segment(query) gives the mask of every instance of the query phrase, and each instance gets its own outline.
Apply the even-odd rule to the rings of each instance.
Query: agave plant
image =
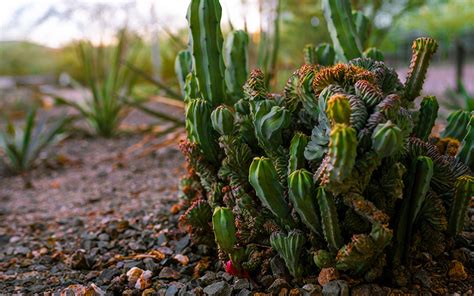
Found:
[[[44,119],[37,124],[36,119],[36,110],[34,109],[28,113],[23,127],[18,126],[8,119],[4,130],[0,131],[0,148],[6,156],[6,164],[14,173],[21,173],[30,169],[35,163],[40,153],[46,148],[61,139],[65,127],[69,120],[64,117],[48,125],[46,123]]]
[[[463,229],[469,201],[474,192],[474,176],[472,172],[473,118],[469,111],[452,115],[442,139],[431,136],[439,107],[436,98],[431,96],[419,98],[431,57],[436,52],[437,44],[432,38],[418,38],[413,42],[412,57],[406,81],[402,84],[395,71],[377,58],[363,53],[357,41],[359,37],[348,1],[323,1],[336,51],[320,50],[323,58],[308,53],[307,61],[318,62],[304,65],[291,76],[282,94],[270,94],[266,88],[264,73],[255,69],[243,87],[243,95],[237,100],[225,88],[223,77],[226,69],[222,56],[223,37],[219,26],[221,14],[219,0],[192,0],[188,13],[191,30],[191,51],[194,62],[185,84],[187,140],[180,145],[190,168],[183,182],[194,188],[183,193],[194,212],[196,201],[202,209],[206,203],[208,207],[203,216],[214,212],[213,230],[221,258],[253,275],[264,275],[272,256],[278,255],[284,260],[290,275],[297,279],[329,267],[369,282],[383,278],[397,285],[405,286],[419,255],[424,252],[436,257],[453,250],[454,239]],[[188,217],[188,229],[202,229],[202,223],[194,225]],[[210,218],[200,217],[199,221],[209,221]],[[419,108],[414,102],[422,100]],[[316,64],[322,59],[326,65]]]
[[[84,100],[80,102],[76,102],[65,98],[56,98],[57,105],[66,105],[75,108],[88,122],[97,134],[105,137],[109,137],[115,135],[121,122],[129,110],[126,100],[131,96],[136,80],[136,75],[127,67],[123,65],[122,60],[126,59],[132,62],[136,59],[139,52],[138,46],[134,46],[128,53],[127,48],[128,45],[126,31],[122,30],[119,34],[118,39],[118,44],[109,51],[102,46],[95,47],[89,42],[80,42],[77,46],[78,55],[83,67],[84,72],[86,79],[86,86],[87,90],[84,94]]]

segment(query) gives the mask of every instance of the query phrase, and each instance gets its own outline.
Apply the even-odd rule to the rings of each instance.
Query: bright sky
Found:
[[[89,38],[96,41],[110,37],[114,32],[116,27],[121,27],[127,19],[128,26],[139,29],[139,31],[147,33],[154,32],[162,25],[172,30],[186,26],[186,11],[190,0],[0,0],[0,40],[28,40],[54,47],[60,46],[74,39],[83,38]],[[244,25],[244,16],[247,20],[248,28],[251,32],[258,30],[259,22],[259,15],[257,5],[257,0],[247,0],[246,10],[241,4],[242,0],[221,0],[223,12],[223,23],[227,22],[229,13],[230,12],[232,22],[236,29],[241,29]],[[110,5],[117,9],[111,14],[94,15],[82,8],[87,7],[97,8],[101,4]],[[73,14],[63,18],[52,16],[38,26],[34,23],[49,12],[58,12],[64,14],[70,8],[75,8]],[[156,18],[152,16],[152,6],[154,9]]]

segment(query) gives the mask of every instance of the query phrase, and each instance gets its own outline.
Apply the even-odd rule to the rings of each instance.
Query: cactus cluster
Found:
[[[227,270],[248,276],[269,273],[270,258],[277,255],[284,260],[289,272],[295,279],[317,274],[319,269],[331,267],[369,282],[388,275],[399,285],[406,285],[405,276],[418,252],[427,252],[437,257],[450,247],[449,241],[462,231],[469,201],[474,194],[474,177],[472,173],[473,130],[473,114],[453,114],[442,138],[430,137],[439,106],[435,97],[424,97],[419,108],[414,103],[420,93],[430,58],[436,49],[436,42],[429,38],[419,38],[413,42],[413,55],[406,83],[401,83],[395,71],[382,62],[362,56],[356,43],[352,49],[339,48],[336,52],[348,62],[335,64],[331,47],[305,48],[306,63],[290,77],[283,94],[271,94],[265,87],[265,77],[259,69],[252,71],[241,92],[236,89],[246,68],[245,39],[237,41],[241,33],[230,34],[230,41],[223,43],[220,28],[211,30],[214,35],[206,36],[206,26],[220,23],[220,8],[218,0],[192,0],[188,14],[191,30],[192,71],[188,75],[184,89],[187,94],[186,124],[189,138],[180,145],[188,163],[188,175],[182,179],[183,193],[190,206],[181,219],[194,238],[210,244],[217,243],[220,258],[227,263]],[[222,44],[233,47],[228,52],[224,69]],[[344,40],[340,40],[340,47],[350,46]],[[350,13],[347,7],[340,7],[341,12]],[[325,1],[329,5],[337,5],[338,1]]]

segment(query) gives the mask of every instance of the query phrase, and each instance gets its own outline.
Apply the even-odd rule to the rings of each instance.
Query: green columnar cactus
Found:
[[[396,153],[402,148],[403,143],[402,132],[400,128],[394,124],[390,120],[385,123],[377,125],[377,126],[372,135],[372,147],[377,154],[382,158],[394,155]]]
[[[229,254],[233,252],[236,241],[236,230],[235,226],[234,217],[231,209],[222,207],[216,207],[213,212],[212,219],[213,230],[216,242],[221,249],[225,252]]]
[[[411,62],[407,77],[405,84],[405,89],[403,95],[403,97],[406,101],[411,102],[415,100],[419,95],[422,88],[431,57],[436,52],[438,45],[434,39],[428,38],[418,38],[413,42],[412,49],[413,53]]]
[[[451,211],[449,217],[448,228],[448,232],[452,237],[460,233],[463,229],[469,203],[471,199],[474,195],[474,177],[472,176],[465,175],[458,178],[456,182],[455,189],[455,193],[453,203],[451,207]]]
[[[227,89],[229,94],[233,99],[234,103],[243,97],[243,90],[242,88],[248,77],[248,45],[249,41],[248,34],[244,31],[238,30],[230,32],[225,41],[225,62],[226,66],[225,71],[225,78]]]
[[[283,222],[283,225],[293,225],[292,219],[290,214],[290,210],[287,203],[284,198],[284,189],[278,179],[278,176],[274,166],[269,158],[262,157],[258,158],[254,158],[249,170],[249,182],[255,190],[256,194],[264,206],[270,210],[277,218]]]
[[[291,275],[296,278],[300,278],[304,272],[303,266],[300,262],[304,244],[305,244],[305,238],[303,234],[299,231],[291,231],[286,235],[280,232],[274,233],[270,236],[270,243],[273,249],[275,249],[284,260],[287,267]]]
[[[365,50],[363,54],[365,56],[363,57],[369,58],[376,61],[380,61],[383,62],[384,60],[384,56],[382,52],[378,49],[374,47],[370,47]]]
[[[401,210],[401,215],[399,219],[396,237],[397,244],[394,259],[396,263],[399,263],[406,259],[406,255],[411,243],[414,224],[425,199],[426,194],[429,188],[431,179],[433,175],[433,161],[429,158],[424,156],[420,156],[413,163],[407,175],[411,176],[405,189],[404,200]]]
[[[289,154],[288,175],[297,170],[305,167],[306,160],[304,156],[305,147],[307,146],[308,142],[308,137],[302,133],[296,133],[292,139],[290,145]]]
[[[333,196],[324,189],[325,188],[320,187],[317,192],[317,198],[321,215],[321,219],[323,232],[329,248],[331,251],[335,252],[341,248],[343,244],[343,239],[340,231],[338,218],[336,210],[336,207]]]
[[[183,50],[178,53],[178,54],[175,61],[175,72],[177,76],[182,95],[184,97],[186,96],[185,87],[188,74],[192,72],[192,55],[190,51],[188,50]]]
[[[330,179],[340,182],[344,180],[350,173],[355,163],[357,146],[357,141],[355,129],[344,124],[336,124],[331,130],[328,155],[329,155],[329,165]]]
[[[189,140],[179,144],[190,167],[184,189],[188,193],[184,201],[192,206],[182,221],[200,221],[201,227],[187,227],[194,239],[215,242],[209,227],[213,208],[231,210],[235,222],[235,239],[225,247],[234,263],[260,278],[270,272],[268,266],[273,255],[270,246],[284,259],[293,277],[305,277],[305,271],[314,270],[314,266],[303,267],[300,260],[304,254],[313,254],[315,264],[321,268],[330,267],[361,280],[370,281],[391,277],[400,285],[406,284],[400,274],[412,275],[422,252],[426,252],[435,258],[444,253],[449,255],[455,245],[445,238],[461,232],[467,197],[472,195],[473,174],[466,164],[472,165],[474,130],[465,120],[459,129],[454,127],[463,114],[452,115],[446,133],[456,133],[460,140],[428,138],[439,107],[433,97],[424,98],[419,109],[415,109],[413,100],[418,96],[429,59],[436,48],[435,43],[427,38],[415,42],[410,74],[404,86],[395,71],[380,61],[361,56],[344,64],[333,65],[330,57],[321,58],[316,49],[316,64],[306,64],[292,74],[282,94],[270,94],[265,87],[265,78],[261,71],[253,70],[243,89],[243,96],[233,106],[227,101],[220,107],[197,90],[208,77],[195,77],[188,83],[186,124]],[[346,25],[349,20],[335,18],[352,14],[343,0],[325,0],[325,5],[331,9],[332,25]],[[344,53],[359,41],[349,40],[348,44],[336,45]],[[339,40],[354,38],[345,31],[336,36]],[[198,32],[192,36],[214,35]]]
[[[193,70],[198,80],[203,99],[208,100],[213,107],[225,102],[226,98],[224,72],[224,64],[222,52],[223,38],[220,27],[222,9],[219,0],[192,0],[189,6],[187,15],[190,31],[190,46],[193,57]]]
[[[186,108],[186,126],[189,139],[193,142],[197,143],[208,160],[214,163],[218,163],[217,152],[218,147],[215,141],[214,131],[210,122],[212,109],[210,103],[202,99],[193,99],[188,104]]]
[[[234,124],[235,118],[234,111],[230,108],[222,104],[212,111],[211,116],[211,120],[213,128],[221,135],[231,135],[234,130]]]
[[[361,47],[361,48],[365,48],[366,45],[369,37],[370,21],[367,16],[366,16],[360,11],[353,11],[352,13],[354,22],[356,29],[357,36],[359,40]]]
[[[304,51],[304,63],[312,65],[317,63],[316,49],[314,45],[312,44],[307,44],[304,48],[303,53]]]
[[[321,43],[323,44],[318,45],[315,50],[317,63],[322,66],[329,66],[334,64],[336,54],[332,45],[325,43]]]
[[[465,136],[467,131],[466,128],[468,126],[471,116],[469,111],[462,110],[458,110],[453,112],[448,116],[447,121],[447,125],[444,130],[441,134],[442,137],[447,137],[456,139],[461,142]]]
[[[439,105],[435,96],[428,96],[424,97],[421,103],[418,117],[418,121],[414,129],[414,134],[419,138],[425,141],[427,140],[435,123],[436,118],[438,113]]]
[[[473,172],[474,170],[474,114],[471,114],[471,117],[469,123],[467,127],[467,131],[461,144],[461,146],[456,157],[456,158],[460,160],[468,166]]]
[[[290,174],[288,178],[288,185],[289,197],[295,209],[299,215],[303,223],[317,235],[321,235],[321,226],[318,212],[316,208],[317,200],[311,173],[304,169],[299,169]]]
[[[346,0],[323,0],[322,5],[323,11],[327,22],[330,35],[334,45],[335,51],[341,61],[346,62],[352,59],[357,58],[362,56],[361,44],[357,34],[357,29],[353,19],[350,2]]]

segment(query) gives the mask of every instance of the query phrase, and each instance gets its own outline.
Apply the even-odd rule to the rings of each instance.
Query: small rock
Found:
[[[431,278],[429,274],[426,270],[422,269],[420,269],[413,275],[414,281],[420,284],[426,288],[431,288],[432,283]]]
[[[173,256],[173,260],[174,259],[180,263],[181,265],[185,266],[189,263],[189,259],[188,256],[186,256],[181,254],[177,254]]]
[[[226,272],[222,272],[219,276],[226,281],[229,282],[234,278],[233,275],[230,274]]]
[[[159,274],[159,278],[162,279],[172,279],[176,280],[180,278],[181,278],[181,276],[178,272],[173,269],[169,267],[164,267]]]
[[[151,296],[155,295],[156,291],[156,290],[152,288],[147,288],[149,289],[145,289],[142,293],[142,296]]]
[[[327,268],[322,268],[319,274],[318,279],[319,284],[323,286],[330,282],[331,281],[336,280],[339,278],[339,274],[337,270],[335,268],[331,267]]]
[[[101,233],[98,237],[99,240],[102,241],[108,241],[110,240],[110,236],[106,233]]]
[[[187,235],[186,235],[178,241],[177,242],[175,247],[175,251],[179,253],[180,252],[189,245],[190,241],[190,237],[188,233]]]
[[[165,296],[175,296],[178,292],[179,290],[177,286],[175,285],[171,285],[167,288]]]
[[[145,267],[147,270],[151,270],[152,272],[156,272],[158,271],[160,267],[159,264],[155,263],[154,259],[152,258],[145,258],[143,261],[144,265],[145,263]]]
[[[210,284],[216,280],[216,278],[217,278],[215,273],[211,271],[207,271],[205,274],[198,279],[198,284],[202,286],[206,286]]]
[[[260,281],[265,288],[271,286],[274,281],[274,277],[271,275],[266,275],[262,277]]]
[[[468,275],[465,270],[464,266],[461,262],[456,260],[452,260],[450,266],[448,273],[448,276],[453,280],[463,280],[467,279]]]
[[[244,278],[236,278],[233,285],[233,288],[236,290],[250,289],[250,283],[248,279]]]
[[[19,246],[14,249],[14,255],[26,255],[32,251],[28,248],[23,246]]]
[[[141,290],[147,289],[147,288],[151,287],[152,283],[151,276],[152,278],[152,272],[148,270],[145,270],[140,276],[135,285],[135,288]]]
[[[311,284],[306,284],[301,288],[306,291],[308,296],[317,296],[322,295],[322,291],[320,286],[319,285]]]
[[[273,275],[274,275],[278,277],[284,277],[287,273],[287,269],[285,263],[280,257],[281,256],[275,256],[271,259],[270,264]]]
[[[232,289],[228,283],[224,281],[220,281],[207,286],[203,290],[206,295],[215,296],[230,296],[232,293]]]
[[[68,261],[69,266],[73,269],[80,270],[85,269],[89,269],[90,265],[87,259],[86,260],[85,251],[80,249],[74,252],[71,256]]]
[[[385,295],[384,291],[379,285],[373,284],[363,284],[355,287],[351,289],[351,296],[364,296],[381,295]]]
[[[142,274],[143,274],[144,270],[141,269],[136,267],[132,267],[126,274],[128,279],[129,284],[132,286],[134,286]]]
[[[294,288],[290,290],[289,295],[290,296],[299,296],[304,295],[302,291],[304,291],[304,290],[296,288]]]
[[[252,292],[247,289],[243,289],[236,295],[239,296],[248,296],[252,295]]]
[[[273,295],[277,295],[282,291],[280,290],[287,289],[287,291],[290,287],[288,283],[285,279],[281,278],[277,278],[268,289],[267,291],[272,293]]]
[[[327,284],[323,286],[322,292],[324,296],[349,296],[349,287],[347,282],[343,280],[334,280],[336,281],[332,281]]]
[[[114,268],[110,268],[108,269],[104,269],[100,274],[98,279],[103,283],[101,284],[108,284],[114,277],[120,273],[120,271]]]

